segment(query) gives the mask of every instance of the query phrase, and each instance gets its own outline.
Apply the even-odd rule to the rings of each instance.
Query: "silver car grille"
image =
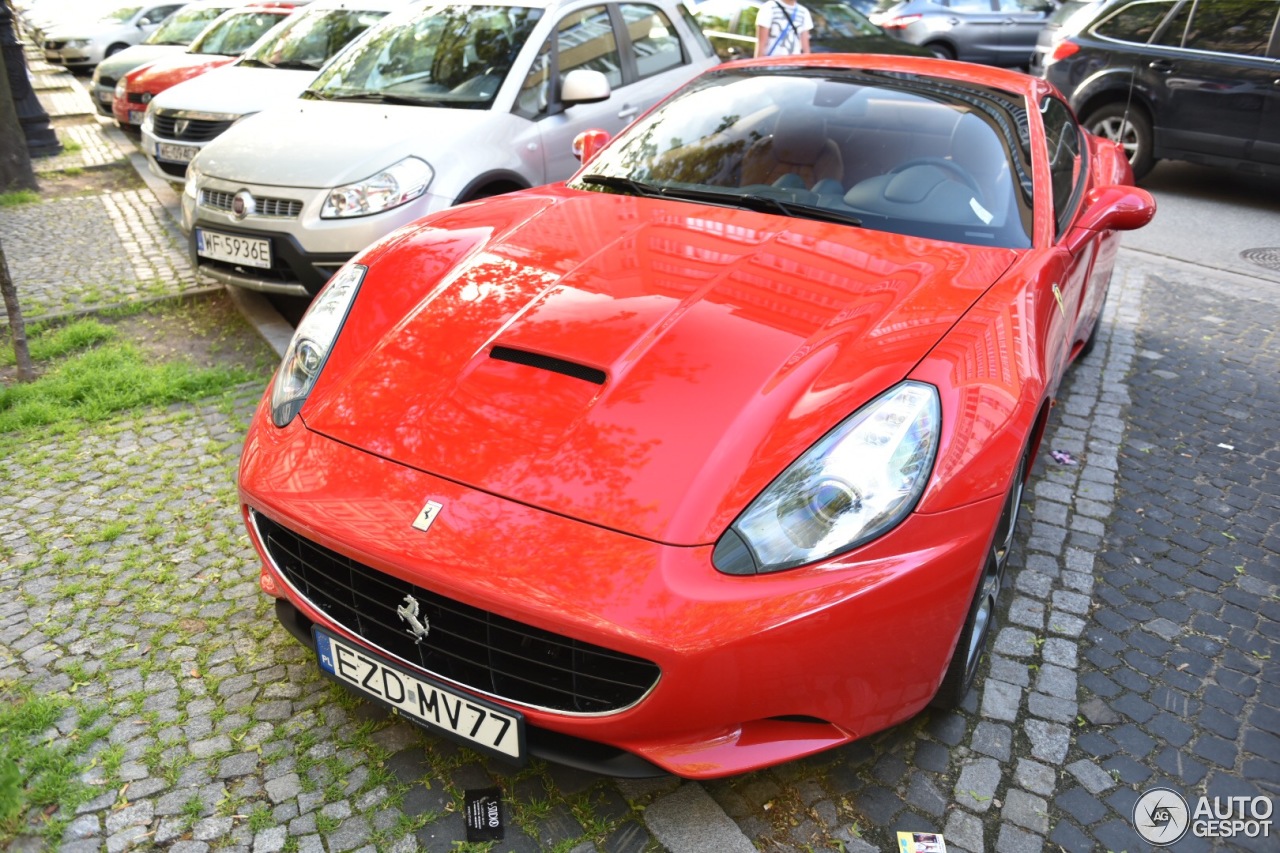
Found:
[[[303,203],[298,200],[253,196],[252,209],[246,211],[247,214],[271,218],[297,218],[302,211]],[[200,193],[200,203],[202,207],[228,212],[232,212],[235,193],[206,189]]]

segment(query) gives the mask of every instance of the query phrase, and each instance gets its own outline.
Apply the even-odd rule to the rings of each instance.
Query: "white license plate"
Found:
[[[145,117],[145,110],[128,110],[128,123],[135,125],[141,125]]]
[[[99,90],[97,94],[99,102],[105,105],[112,105],[114,98],[114,93],[110,90]]]
[[[484,752],[521,763],[526,759],[524,720],[522,716],[488,702],[464,695],[391,664],[314,626],[313,631],[320,666],[328,674],[366,696],[398,710],[401,714],[431,730],[446,734]]]
[[[189,163],[196,155],[200,149],[194,146],[190,146],[167,143],[156,142],[156,158],[163,160],[184,163]]]
[[[271,268],[271,254],[270,241],[266,239],[237,236],[196,228],[197,256],[264,269]]]

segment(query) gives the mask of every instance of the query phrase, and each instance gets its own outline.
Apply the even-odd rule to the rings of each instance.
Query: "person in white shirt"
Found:
[[[792,55],[810,52],[809,35],[813,27],[812,17],[807,9],[794,0],[768,0],[760,8],[757,18],[757,39],[755,57]]]

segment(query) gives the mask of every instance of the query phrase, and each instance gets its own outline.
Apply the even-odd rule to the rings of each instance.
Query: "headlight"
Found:
[[[912,510],[927,484],[938,446],[940,407],[937,390],[923,382],[903,382],[854,413],[792,464],[753,501],[718,541],[712,557],[716,569],[729,574],[752,574],[773,572],[817,561],[858,546],[890,530]]]
[[[198,184],[201,174],[193,161],[188,164],[185,176],[185,180],[183,188],[184,195],[194,200],[198,201]]]
[[[114,97],[120,99],[125,99],[127,94],[127,88],[124,79],[122,79],[116,83],[114,91]]]
[[[337,273],[312,303],[296,330],[274,379],[271,398],[271,417],[277,427],[286,427],[297,414],[310,393],[326,361],[368,267],[350,263]]]
[[[433,178],[433,171],[427,163],[414,157],[408,157],[364,181],[332,189],[326,199],[321,212],[322,218],[338,218],[364,216],[377,213],[397,207],[422,195]]]
[[[66,47],[80,49],[88,47],[91,42],[89,39],[73,39],[66,42]]]

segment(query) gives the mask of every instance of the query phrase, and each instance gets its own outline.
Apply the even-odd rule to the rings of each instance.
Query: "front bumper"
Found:
[[[520,711],[530,727],[623,751],[680,776],[710,778],[740,773],[828,749],[891,726],[918,713],[935,693],[954,647],[1001,504],[992,498],[934,516],[913,515],[891,533],[838,559],[774,575],[734,578],[717,573],[709,562],[712,546],[674,547],[646,541],[504,500],[351,448],[307,430],[300,418],[279,430],[260,409],[244,447],[239,487],[246,514],[255,511],[302,537],[379,572],[499,616],[655,663],[662,675],[640,702],[607,714],[577,715],[521,705],[500,695],[471,691]],[[371,644],[334,622],[285,582],[249,526],[272,586],[303,617],[369,648]],[[411,526],[427,499],[444,505],[427,535]]]
[[[319,215],[329,191],[322,189],[250,185],[205,177],[199,185],[200,201],[183,194],[183,225],[190,237],[189,244],[193,263],[204,273],[224,283],[257,291],[312,297],[347,260],[386,234],[427,214],[451,205],[452,201],[428,193],[404,205],[382,213],[345,219],[324,219]],[[195,228],[203,228],[237,236],[267,239],[271,242],[272,263],[269,269],[240,266],[198,256]],[[227,198],[246,190],[257,200],[270,200],[274,209],[283,210],[287,202],[299,211],[291,215],[260,215],[252,212],[239,219],[232,212],[210,205],[211,193]],[[144,148],[152,137],[144,130]]]

